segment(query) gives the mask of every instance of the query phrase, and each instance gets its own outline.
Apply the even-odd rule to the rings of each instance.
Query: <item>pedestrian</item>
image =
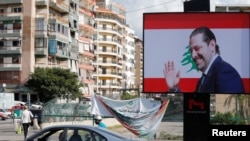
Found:
[[[31,119],[33,118],[33,114],[29,111],[27,106],[25,106],[23,112],[22,113],[21,122],[23,127],[24,135],[24,139],[26,139],[28,132],[29,127],[31,123]]]
[[[197,70],[201,71],[203,75],[199,80],[196,86],[196,92],[207,93],[245,93],[244,88],[242,80],[239,74],[235,68],[231,65],[223,60],[220,54],[220,50],[218,44],[217,46],[216,38],[213,32],[207,27],[203,26],[197,28],[191,33],[189,41],[189,48],[191,55],[192,59],[196,66]],[[170,92],[180,92],[178,85],[180,79],[180,72],[175,70],[174,63],[173,61],[168,61],[165,65],[164,70],[163,70],[166,82]]]
[[[96,115],[94,118],[95,124],[97,124],[99,127],[106,128],[108,127],[102,122],[102,117],[100,115]]]

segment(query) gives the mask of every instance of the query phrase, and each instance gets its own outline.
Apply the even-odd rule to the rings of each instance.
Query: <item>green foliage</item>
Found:
[[[165,132],[160,132],[160,134],[158,138],[156,139],[167,140],[183,140],[183,136],[179,135],[172,135]]]
[[[239,116],[239,114],[233,114],[232,112],[228,112],[224,113],[217,112],[214,117],[211,118],[210,121],[211,124],[224,125],[236,125],[243,124],[245,123],[242,117]]]
[[[37,92],[42,102],[46,102],[51,99],[56,98],[68,98],[73,99],[77,98],[81,96],[81,94],[79,90],[80,85],[78,82],[78,77],[75,73],[71,72],[70,71],[69,69],[51,68],[36,68],[34,72],[29,76],[31,77],[27,82],[25,85],[27,87],[34,90],[36,92]]]
[[[124,92],[121,96],[122,101],[123,100],[126,100],[133,99],[138,97],[138,95],[131,95],[127,92]]]

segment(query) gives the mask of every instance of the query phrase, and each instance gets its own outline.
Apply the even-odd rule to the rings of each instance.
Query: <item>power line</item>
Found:
[[[177,0],[173,0],[169,1],[160,3],[154,5],[141,8],[127,11],[124,13],[129,13],[138,11],[151,8],[159,6],[163,4],[165,4],[170,3],[175,1]]]

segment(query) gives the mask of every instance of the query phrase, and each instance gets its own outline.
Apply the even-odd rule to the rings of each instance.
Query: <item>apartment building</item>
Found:
[[[136,64],[135,69],[135,88],[139,89],[140,92],[142,92],[143,80],[143,44],[142,40],[136,37],[135,38],[135,60]]]
[[[35,93],[24,87],[25,82],[29,79],[29,75],[34,71],[35,67],[55,67],[69,69],[79,75],[79,81],[83,83],[82,92],[84,97],[89,97],[94,93],[99,93],[105,96],[113,97],[117,97],[123,88],[135,88],[135,57],[134,31],[126,25],[125,8],[119,4],[106,0],[10,0],[0,0],[0,84],[4,85],[6,91],[15,93],[15,100],[27,101],[28,97],[27,94],[31,95],[31,101],[40,101]]]
[[[16,87],[24,83],[29,77],[30,72],[34,72],[35,59],[36,57],[34,45],[35,45],[35,37],[34,39],[35,31],[35,13],[36,1],[26,0],[27,1],[19,0],[15,0],[11,1],[7,0],[2,0],[0,3],[0,63],[0,84],[4,84],[6,92],[16,92]],[[16,95],[16,97],[21,96],[23,95]]]
[[[124,35],[126,35],[124,38],[123,56],[123,78],[122,85],[123,89],[128,90],[127,92],[128,92],[131,94],[138,94],[133,90],[136,88],[135,81],[135,77],[139,77],[137,76],[135,76],[136,68],[135,63],[136,65],[135,55],[136,57],[135,48],[135,41],[134,36],[135,38],[134,30],[130,28],[125,26],[124,31]]]
[[[23,86],[24,84],[29,78],[30,73],[34,72],[34,67],[56,67],[68,69],[80,75],[79,80],[88,85],[91,80],[91,75],[86,75],[88,70],[93,70],[93,66],[82,67],[81,64],[87,62],[93,58],[93,49],[84,49],[85,45],[82,43],[87,43],[90,47],[92,43],[91,38],[93,34],[93,29],[88,35],[88,40],[84,34],[92,28],[90,27],[85,28],[88,23],[84,24],[87,20],[79,21],[83,19],[82,17],[89,17],[88,13],[95,1],[81,0],[10,0],[1,0],[0,3],[0,69],[0,83],[6,86],[5,90],[9,92],[15,93],[15,100],[27,101],[27,93],[30,93],[31,101],[35,101],[39,100],[37,96],[34,93]],[[87,9],[87,14],[82,14],[82,9]],[[79,70],[78,57],[78,53],[80,57],[80,68]],[[77,49],[79,45],[81,49]],[[83,60],[87,57],[91,58]],[[85,93],[88,94],[91,90]],[[83,24],[84,28],[81,27]],[[81,15],[81,19],[79,17]]]
[[[96,0],[95,19],[95,25],[94,23],[95,31],[94,38],[95,62],[94,60],[95,72],[93,73],[93,77],[96,83],[94,88],[95,93],[98,93],[104,96],[111,97],[115,97],[115,94],[119,93],[120,89],[122,89],[123,71],[123,50],[124,42],[123,43],[124,34],[123,36],[124,26],[126,24],[125,13],[125,8],[115,3],[110,3],[104,0]]]
[[[93,62],[95,57],[94,52],[94,48],[93,41],[95,17],[93,11],[95,7],[95,0],[79,0],[79,23],[78,21],[79,27],[79,32],[78,39],[79,45],[78,49],[79,53],[78,59],[79,75],[79,81],[83,83],[84,87],[81,88],[84,97],[88,98],[92,97],[91,96],[94,92],[94,85],[95,83],[93,77],[92,77],[94,69]]]

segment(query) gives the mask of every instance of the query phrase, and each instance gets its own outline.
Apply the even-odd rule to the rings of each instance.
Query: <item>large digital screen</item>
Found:
[[[143,93],[160,93],[177,92],[188,93],[192,92],[211,93],[250,93],[250,59],[249,55],[250,49],[250,13],[222,12],[219,13],[215,12],[189,12],[185,13],[181,12],[174,13],[143,13],[143,20],[144,65],[143,74]]]

